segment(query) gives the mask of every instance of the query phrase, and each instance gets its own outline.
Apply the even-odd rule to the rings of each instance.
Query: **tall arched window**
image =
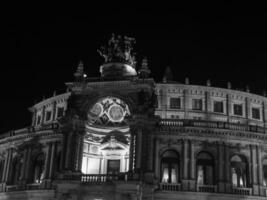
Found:
[[[18,156],[16,157],[12,160],[11,172],[10,175],[10,180],[9,178],[10,184],[16,185],[19,180],[21,173],[22,165],[22,161],[21,157]]]
[[[212,156],[208,153],[204,152],[200,152],[197,156],[197,163],[196,161],[197,169],[197,184],[202,185],[214,185],[214,160]]]
[[[231,166],[232,182],[233,186],[242,187],[247,187],[248,185],[248,165],[246,160],[245,157],[237,155],[236,155],[231,158]]]
[[[35,159],[33,163],[33,182],[36,183],[41,183],[41,182],[44,177],[44,171],[45,157],[44,153],[40,153],[42,154],[38,154]]]
[[[266,186],[267,186],[267,159],[266,157],[263,161],[263,185]]]
[[[178,153],[172,150],[167,150],[162,154],[161,161],[161,182],[164,183],[178,183],[180,178],[179,173],[180,169],[179,164],[179,157]]]

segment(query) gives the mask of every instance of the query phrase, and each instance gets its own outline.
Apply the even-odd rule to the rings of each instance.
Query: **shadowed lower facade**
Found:
[[[0,199],[69,199],[73,200],[148,199],[160,200],[165,199],[201,200],[212,199],[267,199],[267,131],[266,127],[267,107],[267,98],[247,92],[232,90],[229,84],[227,89],[211,87],[209,81],[206,86],[190,85],[188,80],[183,84],[171,81],[171,73],[167,70],[162,83],[156,83],[150,76],[150,72],[146,58],[137,67],[132,49],[133,38],[112,37],[107,47],[101,48],[100,53],[106,61],[100,68],[101,76],[94,78],[86,78],[83,63],[79,64],[74,74],[75,80],[66,84],[68,92],[45,99],[31,107],[32,117],[31,126],[18,130],[13,130],[0,135]]]

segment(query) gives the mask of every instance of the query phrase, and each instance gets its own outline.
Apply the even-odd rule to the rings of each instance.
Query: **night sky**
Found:
[[[98,55],[97,50],[101,45],[106,44],[112,33],[130,36],[136,38],[135,50],[138,62],[146,55],[153,76],[158,83],[162,80],[162,75],[166,66],[170,66],[173,71],[175,81],[184,82],[185,77],[189,77],[191,84],[205,85],[207,79],[211,80],[211,86],[226,87],[228,80],[232,83],[232,88],[244,90],[247,84],[253,93],[262,94],[263,90],[267,90],[267,84],[265,71],[267,64],[267,46],[266,11],[260,4],[253,8],[249,5],[245,8],[241,7],[239,3],[220,3],[211,9],[205,6],[193,9],[189,6],[183,6],[154,8],[150,6],[144,7],[133,7],[127,6],[123,7],[111,6],[63,11],[59,10],[50,11],[30,10],[11,11],[6,13],[2,25],[1,47],[3,50],[1,62],[1,111],[0,132],[21,128],[30,125],[31,116],[28,108],[43,98],[52,96],[54,90],[61,94],[66,90],[64,82],[73,81],[73,73],[81,59],[84,63],[87,76],[99,76],[99,67],[104,60]]]

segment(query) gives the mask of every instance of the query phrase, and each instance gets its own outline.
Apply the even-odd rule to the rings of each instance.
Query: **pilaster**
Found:
[[[220,142],[219,142],[217,146],[218,158],[218,191],[221,193],[225,192],[225,172],[224,170],[225,166],[225,162],[224,157],[225,159],[224,144]]]
[[[189,172],[190,176],[189,189],[191,191],[195,191],[196,187],[195,189],[196,181],[196,171],[195,166],[196,168],[195,150],[195,141],[191,140],[190,141],[190,174]]]
[[[228,118],[228,122],[232,121],[229,119],[232,117],[230,117],[232,113],[232,106],[231,101],[232,103],[231,98],[231,94],[227,94],[226,99],[226,106],[227,106],[226,110]]]
[[[183,140],[183,163],[182,180],[182,189],[185,191],[187,191],[189,186],[189,179],[188,175],[189,169],[188,171],[189,166],[189,162],[188,149],[189,149],[188,140]]]
[[[189,105],[189,93],[188,89],[184,89],[183,93],[184,97],[184,103],[183,101],[184,107],[184,119],[188,119],[188,115]]]
[[[256,146],[254,145],[250,145],[250,152],[251,168],[251,175],[252,181],[251,179],[252,185],[252,194],[255,195],[259,195],[259,191],[258,176],[258,168],[257,157]]]

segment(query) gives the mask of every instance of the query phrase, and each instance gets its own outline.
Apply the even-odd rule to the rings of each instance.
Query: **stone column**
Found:
[[[52,179],[54,174],[53,174],[55,166],[55,160],[56,156],[57,148],[58,143],[57,142],[53,142],[52,145],[51,155],[50,159],[50,163],[49,170],[50,168],[48,178],[51,180]]]
[[[46,151],[45,156],[45,164],[44,175],[44,179],[48,179],[49,178],[50,168],[51,155],[52,147],[52,143],[49,143],[48,142]]]
[[[136,142],[137,140],[136,146],[137,144],[136,153],[136,169],[139,170],[141,169],[142,165],[141,160],[142,162],[142,132],[141,128],[138,128],[137,131],[137,138]]]
[[[227,94],[226,99],[226,104],[227,108],[226,111],[228,118],[228,122],[231,122],[231,117],[230,117],[232,114],[232,105],[231,100],[232,102],[231,95],[232,94]]]
[[[189,175],[190,173],[190,177],[189,190],[191,191],[195,191],[196,189],[195,185],[196,183],[196,178],[195,174],[196,168],[195,170],[196,165],[195,154],[195,141],[191,140],[190,141],[190,171]]]
[[[43,106],[42,109],[41,124],[43,124],[45,120],[45,106]]]
[[[267,109],[266,102],[263,102],[262,105],[262,115],[263,117],[262,118],[264,123],[265,133],[267,132],[266,130],[267,124],[266,120],[267,118]]]
[[[253,195],[259,195],[259,191],[258,178],[258,173],[257,175],[258,169],[257,157],[256,146],[254,145],[250,145],[250,152],[251,168],[251,174],[252,180],[251,180],[253,189],[252,192]]]
[[[188,119],[188,115],[189,105],[189,93],[188,89],[184,89],[183,94],[184,92],[184,103],[183,101],[184,105],[184,119]]]
[[[161,88],[161,107],[162,105],[161,109],[163,113],[163,116],[161,117],[167,118],[167,104],[168,106],[167,99],[168,99],[167,95],[166,88]]]
[[[153,158],[154,154],[153,156],[154,146],[154,137],[150,136],[149,136],[147,141],[148,143],[148,149],[147,164],[147,170],[151,172],[153,171]]]
[[[35,126],[36,124],[36,119],[37,111],[35,108],[32,113],[32,126]]]
[[[229,193],[230,191],[231,193],[231,184],[232,186],[231,179],[231,168],[230,163],[229,148],[230,148],[228,144],[224,144],[224,152],[225,158],[224,156],[225,163],[224,167],[225,183],[225,192]]]
[[[160,177],[159,164],[160,166],[159,159],[159,139],[157,138],[155,138],[154,141],[155,146],[154,151],[154,167],[155,175],[156,179],[160,181]]]
[[[246,97],[245,100],[245,115],[247,120],[247,124],[249,124],[249,118],[251,115],[251,108],[250,101],[248,97]]]
[[[224,149],[224,144],[220,142],[219,142],[217,147],[218,157],[218,191],[221,193],[225,192],[225,175],[224,171],[225,165],[224,159],[225,157],[224,152],[225,154]]]
[[[211,109],[211,100],[210,93],[211,92],[207,91],[205,93],[205,105],[206,119],[209,120],[210,118],[210,114],[212,110]]]
[[[55,121],[56,119],[56,110],[57,102],[55,101],[53,102],[52,115],[52,121]]]
[[[136,140],[135,136],[136,137],[134,133],[133,134],[133,130],[131,130],[130,142],[129,157],[129,170],[130,172],[134,170],[135,166],[134,160],[135,152],[135,138]]]
[[[188,140],[184,140],[183,143],[183,168],[182,185],[182,189],[185,191],[189,190],[188,189],[188,181],[189,183],[188,178],[189,180],[188,175],[188,165],[189,161],[188,152]]]
[[[7,153],[6,158],[4,164],[4,166],[2,180],[3,183],[7,183],[8,181],[8,177],[9,179],[11,169],[13,153],[13,149],[12,148],[8,148],[10,149],[7,149]]]
[[[76,161],[77,163],[75,169],[77,171],[81,172],[82,165],[83,153],[84,136],[84,133],[80,133],[79,136],[77,146],[77,155],[76,157],[77,161]]]
[[[263,185],[263,176],[262,161],[262,157],[261,146],[256,146],[257,155],[258,169],[257,168],[258,172],[258,175],[259,185]]]

